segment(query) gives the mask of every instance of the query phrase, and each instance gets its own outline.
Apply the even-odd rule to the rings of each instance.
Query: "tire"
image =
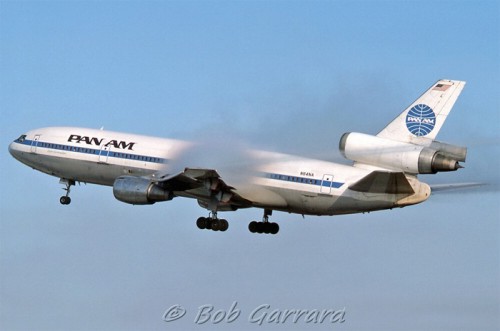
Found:
[[[70,204],[71,200],[69,197],[65,196],[61,196],[60,198],[60,202],[62,205],[66,205]]]
[[[199,217],[196,222],[197,227],[200,229],[206,229],[206,219],[203,217]]]
[[[270,233],[274,235],[278,233],[279,231],[279,225],[276,223],[270,223]]]
[[[212,219],[210,218],[204,218],[205,220],[205,229],[211,230],[212,228]]]
[[[257,231],[257,222],[255,221],[251,221],[253,222],[250,222],[248,227],[250,232],[252,233],[256,233]]]
[[[213,219],[211,223],[211,227],[213,231],[219,231],[221,228],[221,223],[219,219]]]
[[[223,232],[227,230],[229,226],[229,224],[227,220],[223,219],[221,219],[220,222],[221,228],[220,226],[220,231],[224,231]]]

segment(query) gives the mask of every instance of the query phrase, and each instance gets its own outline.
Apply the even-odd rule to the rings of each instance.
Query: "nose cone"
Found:
[[[17,147],[15,142],[11,142],[13,143],[10,143],[8,148],[9,152],[15,159],[20,160],[20,154],[21,154]]]
[[[13,154],[13,143],[10,143],[8,147],[9,152],[12,156]]]

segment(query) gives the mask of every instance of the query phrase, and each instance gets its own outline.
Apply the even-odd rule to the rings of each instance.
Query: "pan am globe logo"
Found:
[[[432,109],[428,106],[424,104],[417,104],[411,108],[406,117],[406,125],[408,129],[413,135],[418,136],[425,136],[433,130],[435,126],[436,118],[435,114]]]

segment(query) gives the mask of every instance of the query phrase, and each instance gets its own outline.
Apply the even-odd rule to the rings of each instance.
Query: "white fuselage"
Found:
[[[234,156],[239,159],[219,166],[217,170],[228,185],[234,188],[235,192],[252,203],[253,207],[303,214],[324,215],[346,214],[399,207],[424,201],[430,193],[427,185],[413,178],[408,179],[417,193],[412,199],[408,199],[408,195],[377,193],[364,193],[350,190],[349,186],[368,175],[372,170],[352,166],[282,154],[258,151],[244,151]],[[203,164],[184,164],[188,158],[191,163],[201,145],[190,142],[99,130],[71,127],[54,127],[34,130],[29,132],[9,145],[9,151],[18,160],[35,169],[62,179],[111,186],[118,177],[126,175],[135,176],[153,176],[157,173],[171,174],[190,166],[207,166]],[[179,196],[202,199],[195,191],[174,192],[175,196]],[[213,154],[213,161],[221,157]],[[232,156],[224,155],[225,161]]]

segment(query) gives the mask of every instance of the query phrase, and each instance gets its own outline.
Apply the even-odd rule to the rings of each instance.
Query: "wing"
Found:
[[[173,192],[175,196],[189,197],[198,199],[199,204],[203,207],[213,211],[235,210],[239,208],[246,208],[252,206],[252,202],[242,197],[235,191],[234,187],[227,185],[222,179],[216,170],[211,169],[191,168],[186,168],[182,171],[174,174],[164,174],[158,173],[151,176],[152,180],[169,192]]]

